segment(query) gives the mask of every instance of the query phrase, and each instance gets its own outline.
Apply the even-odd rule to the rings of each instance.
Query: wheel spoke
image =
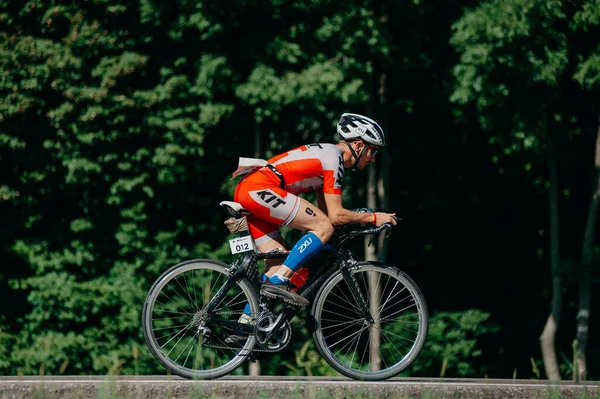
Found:
[[[190,295],[188,286],[187,279],[185,274],[183,274],[184,281],[185,285],[185,288],[182,286],[180,282],[176,279],[175,279],[179,285],[184,291],[190,302],[195,311],[198,311],[197,305]]]
[[[143,322],[144,334],[152,352],[172,373],[191,378],[216,378],[228,374],[244,362],[255,344],[255,337],[251,335],[244,341],[236,343],[226,343],[225,338],[237,331],[233,325],[211,324],[207,316],[198,309],[205,309],[216,293],[220,291],[223,284],[229,277],[227,269],[219,264],[209,261],[198,261],[185,263],[164,273],[158,280],[149,294],[145,304]],[[247,280],[239,280],[224,293],[213,314],[219,314],[218,318],[233,323],[237,322],[246,304],[250,304],[250,313],[258,314],[257,294]]]
[[[330,313],[342,318],[352,320],[356,320],[356,318],[351,317],[343,315],[338,312],[330,311],[332,310],[323,309],[323,313],[324,312]],[[323,319],[321,320],[325,320],[327,319]]]
[[[189,312],[182,308],[181,307],[177,302],[170,298],[170,297],[167,293],[163,292],[160,293],[164,296],[178,308],[183,311],[182,314],[192,315],[195,313],[193,312]],[[159,305],[169,306],[169,304],[162,302],[157,299],[155,302],[156,303],[161,304]]]
[[[329,335],[324,338],[326,339],[333,336],[338,334],[356,325],[357,324],[362,324],[362,321],[358,321],[360,322],[354,323],[343,328],[341,330],[337,330],[332,333]]]
[[[339,341],[331,346],[333,347],[338,343],[342,342],[347,339],[351,337],[353,338],[338,349],[338,352],[342,351],[343,352],[345,348],[350,347],[354,343],[357,338],[357,337],[361,335],[364,328],[359,329],[359,330],[343,339],[344,340]],[[346,355],[349,352],[345,352]]]
[[[161,346],[161,348],[163,348],[170,342],[175,338],[181,334],[182,334],[178,341],[177,342],[166,355],[168,356],[172,350],[183,337],[190,327],[190,325],[187,325],[186,327],[182,329],[170,339]]]
[[[175,314],[187,316],[193,316],[194,314],[195,313],[184,312],[180,312],[168,310],[160,309],[154,309],[154,311],[172,314]],[[182,316],[174,316],[170,318],[175,318],[180,317]]]
[[[188,342],[184,348],[182,350],[174,361],[177,362],[177,361],[190,344],[190,343],[194,342],[194,340],[196,336],[198,333],[195,333],[193,337]],[[184,363],[185,365],[185,362]]]
[[[382,334],[383,339],[389,344],[384,346],[385,347],[392,358],[394,358],[394,353],[393,355],[392,349],[396,351],[400,357],[400,361],[405,358],[406,354],[408,354],[411,348],[401,343],[400,344],[406,351],[406,353],[404,354],[398,350],[398,348],[396,344],[396,341],[392,341],[392,340],[388,338],[386,334]]]
[[[396,282],[390,293],[388,296],[388,297],[384,303],[380,305],[379,310],[381,310],[388,302],[406,289],[406,287],[403,287],[402,289],[392,296],[391,296],[394,291],[394,290],[399,283],[397,280]]]
[[[356,339],[356,343],[352,355],[350,363],[350,367],[352,367],[357,348],[358,348],[358,343],[360,342],[360,338],[362,335],[362,333],[368,328],[363,328],[359,334]]]
[[[336,342],[335,343],[328,346],[330,349],[339,343],[344,341],[350,338],[355,336],[355,335],[360,333],[366,327],[362,327],[358,332],[353,333],[342,339]]]
[[[386,320],[395,315],[413,307],[417,305],[413,303],[414,304],[408,305],[408,306],[397,311],[389,315],[385,316],[386,317],[381,319],[383,320],[384,319],[386,319]]]
[[[246,301],[245,297],[244,299],[243,297],[242,300],[234,303],[233,304],[231,303],[239,297],[243,295],[243,293],[242,291],[239,293],[224,305],[225,308],[229,307],[233,307],[241,303],[245,303]]]
[[[193,350],[196,346],[197,341],[199,334],[195,334],[195,335],[193,338],[193,343],[183,363],[184,368],[189,358],[189,357]]]
[[[397,345],[401,345],[408,350],[411,347],[407,347],[404,343],[399,340],[393,340],[387,336],[390,335],[395,336],[404,340],[409,341],[410,341],[412,345],[415,341],[390,332],[385,332],[380,329],[379,330],[383,338],[388,340],[388,341],[393,344],[391,346],[395,349],[397,349]]]
[[[405,275],[390,267],[383,267],[367,264],[354,271],[354,276],[368,303],[375,323],[363,324],[365,319],[350,316],[355,314],[362,315],[358,308],[349,298],[349,285],[341,273],[333,277],[333,282],[326,283],[324,290],[317,298],[315,317],[319,328],[315,334],[315,342],[325,355],[325,359],[344,375],[357,379],[376,380],[393,376],[408,367],[423,345],[427,330],[427,312],[426,305],[421,293],[411,280]]]
[[[158,331],[168,329],[178,328],[182,327],[186,327],[188,325],[182,324],[184,325],[180,325],[170,326],[164,327],[154,328],[154,331]]]
[[[331,328],[337,327],[343,325],[351,323],[352,324],[359,324],[363,322],[360,320],[352,320],[350,321],[341,322],[339,323],[326,326],[328,327],[323,327],[320,329],[325,330]],[[328,319],[322,319],[322,321],[336,321],[338,320]]]
[[[339,295],[334,292],[331,292],[331,294],[345,302],[358,314],[362,314],[361,313],[357,306],[351,301],[350,301],[346,295],[343,290],[340,289],[341,293],[342,293],[343,297]]]

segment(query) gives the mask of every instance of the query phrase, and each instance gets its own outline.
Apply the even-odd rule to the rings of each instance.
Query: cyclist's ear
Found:
[[[364,141],[360,140],[356,140],[355,142],[357,143],[355,149],[355,151],[358,153],[356,154],[360,154],[364,148],[366,144]]]

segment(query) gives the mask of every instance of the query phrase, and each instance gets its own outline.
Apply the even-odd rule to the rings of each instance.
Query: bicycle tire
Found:
[[[317,294],[311,311],[315,325],[313,337],[317,349],[329,365],[342,374],[355,380],[376,381],[388,379],[406,370],[422,350],[428,332],[428,313],[425,299],[419,288],[411,278],[397,268],[373,262],[359,262],[352,270],[352,275],[357,279],[363,295],[371,310],[376,322],[369,327],[353,302],[351,289],[345,281],[342,271],[338,271],[325,283]],[[366,363],[362,363],[357,367],[353,367],[355,352],[349,360],[349,352],[339,354],[349,345],[359,349],[360,360],[365,360],[368,345],[369,356]],[[375,290],[369,290],[368,271],[379,274]],[[414,332],[415,338],[404,355],[400,350],[404,343]],[[391,310],[382,309],[389,301],[395,301]],[[379,289],[382,294],[374,294],[380,299],[373,299],[369,294]],[[396,300],[397,296],[408,301],[403,304]],[[376,343],[376,335],[384,338],[380,343]],[[414,323],[418,323],[416,330],[410,330]],[[394,315],[402,313],[403,321]],[[348,315],[353,313],[357,316],[354,320]],[[362,336],[364,331],[368,331],[366,339]],[[358,330],[349,334],[348,329]],[[382,305],[375,308],[375,303]],[[382,276],[385,281],[385,287],[382,281]],[[379,355],[373,352],[379,350]]]
[[[168,356],[174,350],[173,346],[167,354],[165,348],[175,337],[169,339],[167,343],[159,342],[161,338],[155,334],[157,330],[174,329],[184,326],[177,335],[185,330],[175,345],[179,343],[188,331],[193,332],[193,328],[189,328],[194,316],[202,309],[195,303],[198,299],[196,290],[197,284],[194,274],[202,275],[201,287],[203,291],[200,299],[206,298],[208,303],[213,293],[214,285],[207,296],[204,289],[206,283],[205,278],[209,271],[217,273],[226,279],[228,275],[227,271],[228,265],[216,261],[205,259],[197,259],[183,262],[172,267],[161,275],[154,283],[147,296],[142,313],[142,323],[144,338],[147,346],[152,354],[162,366],[174,374],[190,379],[215,379],[231,373],[246,361],[255,344],[255,336],[251,334],[242,346],[233,350],[226,350],[232,354],[232,358],[219,366],[208,370],[194,368],[200,362],[204,362],[203,356],[208,356],[211,364],[220,357],[211,357],[210,346],[198,349],[201,344],[197,345],[196,351],[191,367],[186,366],[191,352],[195,348],[193,343],[183,365],[176,362],[190,343],[200,341],[197,334],[189,338],[186,346],[175,360]],[[176,314],[172,317],[155,318],[157,302],[159,307],[165,304],[157,300],[165,288],[170,282],[175,282],[182,290],[187,298],[177,292],[177,287],[173,289],[183,301],[176,297],[178,302],[171,307],[175,311],[163,310],[169,314]],[[256,294],[250,283],[245,279],[239,279],[231,290],[238,288],[239,292],[236,296],[245,296],[235,304],[246,300],[250,307],[253,315],[258,314],[258,303]],[[194,281],[190,284],[184,276],[184,284],[176,278],[191,270]],[[189,312],[182,312],[182,303],[187,302],[196,308]],[[170,326],[164,323],[185,323],[188,318],[192,319],[185,324]],[[160,328],[153,326],[161,320],[166,320]],[[193,297],[189,286],[193,284]],[[172,299],[167,294],[163,293],[166,298]],[[239,314],[232,316],[237,320]]]

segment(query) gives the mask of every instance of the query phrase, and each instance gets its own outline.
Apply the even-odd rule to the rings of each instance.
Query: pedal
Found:
[[[255,363],[255,362],[264,360],[272,357],[272,353],[269,351],[257,351],[255,350],[250,353],[248,359],[251,363]]]

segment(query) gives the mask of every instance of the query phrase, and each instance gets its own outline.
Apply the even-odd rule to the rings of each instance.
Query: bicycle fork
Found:
[[[369,325],[373,325],[375,321],[370,311],[369,306],[363,295],[357,280],[352,272],[349,264],[346,261],[341,268],[342,274],[347,284],[350,289],[351,293],[355,300],[361,315]]]

